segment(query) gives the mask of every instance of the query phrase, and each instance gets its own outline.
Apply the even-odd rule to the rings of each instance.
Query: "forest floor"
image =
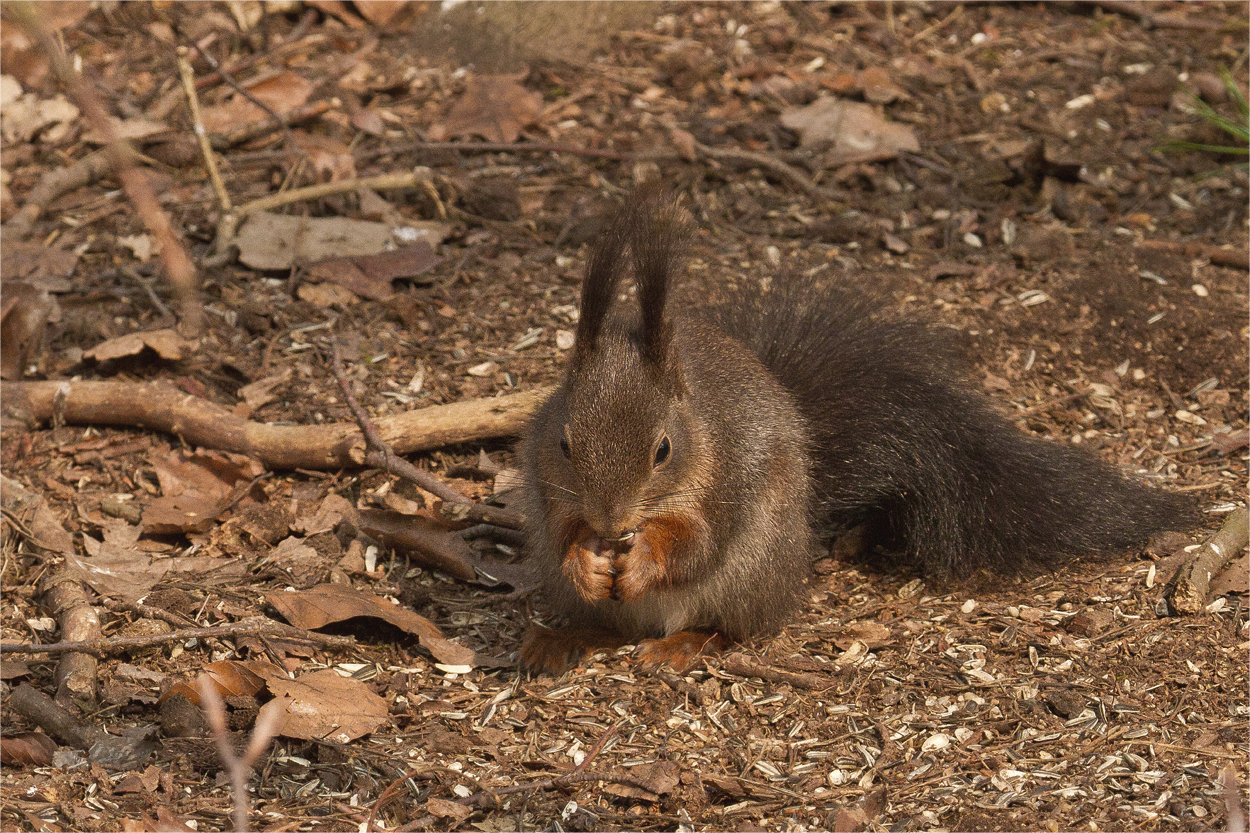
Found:
[[[1244,155],[1164,149],[1172,141],[1243,145],[1194,110],[1198,98],[1235,120],[1247,72],[1245,3],[849,4],[801,3],[435,5],[130,3],[47,4],[48,26],[141,155],[139,165],[201,272],[195,295],[179,295],[164,276],[169,250],[104,165],[65,187],[37,190],[101,148],[102,130],[63,97],[46,50],[6,16],[3,39],[4,519],[1,626],[5,646],[99,636],[90,653],[5,651],[0,826],[7,830],[231,830],[231,785],[198,710],[197,678],[211,678],[242,738],[268,702],[282,702],[288,721],[256,763],[247,798],[252,829],[701,830],[1244,830],[1248,756],[1247,561],[1240,555],[1195,615],[1172,615],[1163,588],[1189,547],[1217,530],[1247,497],[1247,175]],[[683,200],[698,229],[688,269],[692,299],[720,284],[801,271],[859,283],[901,310],[954,329],[968,350],[971,380],[1024,430],[1074,444],[1200,499],[1206,525],[1153,539],[1148,548],[1035,578],[939,588],[895,567],[830,557],[818,560],[806,604],[782,634],[705,659],[685,674],[640,669],[627,652],[600,653],[563,678],[525,677],[514,667],[521,636],[538,604],[514,558],[519,546],[478,537],[442,571],[396,545],[379,527],[421,527],[444,549],[459,541],[436,496],[380,468],[232,453],[226,424],[311,426],[283,436],[296,444],[331,424],[355,425],[332,366],[336,344],[354,397],[379,426],[424,407],[523,396],[556,382],[569,348],[586,248],[635,181],[660,175]],[[408,459],[473,500],[508,492],[515,427],[417,444]],[[183,46],[223,181],[211,184],[178,71]],[[223,193],[245,220],[237,230],[221,222]],[[296,190],[317,183],[350,184],[317,197]],[[87,381],[114,385],[86,405]],[[264,214],[252,200],[291,194]]]

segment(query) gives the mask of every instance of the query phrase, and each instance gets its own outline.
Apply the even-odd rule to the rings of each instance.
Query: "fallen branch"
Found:
[[[99,617],[77,571],[69,568],[63,559],[75,551],[70,535],[50,511],[43,497],[28,490],[17,481],[0,474],[0,503],[5,511],[5,517],[33,548],[40,550],[45,564],[57,564],[44,575],[39,587],[42,604],[57,621],[63,639],[67,641],[92,641],[102,636]],[[54,676],[57,683],[57,699],[95,703],[98,691],[98,664],[96,658],[87,653],[70,652],[59,659]]]
[[[108,154],[103,150],[98,150],[84,157],[70,167],[60,168],[49,171],[29,193],[23,206],[5,225],[5,231],[16,239],[25,239],[30,233],[34,223],[49,204],[62,194],[87,185],[108,173],[112,167]]]
[[[86,641],[39,644],[0,643],[0,654],[52,654],[79,652],[101,657],[178,641],[239,636],[265,636],[313,642],[323,648],[353,648],[357,644],[353,638],[320,634],[265,619],[252,619],[247,621],[210,627],[178,629],[170,632],[126,637],[107,637]]]
[[[85,751],[108,736],[103,729],[83,721],[58,704],[49,696],[27,683],[21,683],[6,700],[6,706],[18,715],[26,718],[53,737],[70,746]]]
[[[761,664],[742,653],[733,653],[726,656],[719,664],[721,670],[736,676],[747,677],[756,677],[769,682],[788,684],[796,688],[811,689],[822,689],[830,687],[832,683],[825,675],[813,673],[792,672]],[[830,671],[836,672],[843,669],[837,666],[831,666]]]
[[[730,148],[720,148],[707,145],[696,141],[694,147],[701,154],[712,159],[742,163],[763,167],[789,181],[810,196],[820,199],[838,201],[845,197],[833,189],[826,188],[816,183],[798,169],[781,160],[765,154]],[[867,159],[855,161],[870,161]]]
[[[1232,513],[1221,529],[1190,555],[1177,571],[1168,586],[1165,596],[1171,611],[1181,614],[1196,614],[1205,609],[1210,579],[1250,543],[1250,512],[1244,505]]]
[[[80,572],[63,563],[45,575],[40,587],[43,604],[57,620],[64,644],[94,644],[103,638],[99,617],[89,598]],[[58,661],[55,673],[58,699],[92,703],[96,702],[98,685],[98,660],[89,652],[68,652]]]
[[[173,433],[189,444],[253,456],[269,469],[304,469],[319,470],[362,466],[366,461],[367,447],[356,425],[345,423],[326,425],[272,425],[248,421],[222,407],[162,383],[44,381],[40,382],[4,382],[0,389],[7,413],[38,423],[50,423],[55,416],[65,424],[132,426]],[[519,434],[529,417],[550,392],[545,388],[517,394],[434,406],[378,420],[379,434],[398,454],[405,454],[457,443]]]
[[[1143,240],[1137,243],[1138,248],[1179,253],[1187,257],[1205,259],[1215,264],[1250,271],[1250,252],[1245,249],[1234,249],[1196,242]]]

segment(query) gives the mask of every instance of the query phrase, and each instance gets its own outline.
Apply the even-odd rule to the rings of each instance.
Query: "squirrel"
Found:
[[[572,353],[563,381],[534,415],[519,445],[529,554],[541,576],[545,603],[566,625],[553,629],[532,624],[521,647],[520,665],[529,672],[561,673],[594,649],[636,642],[643,664],[685,668],[701,653],[778,630],[799,605],[811,568],[820,524],[860,529],[903,554],[922,574],[940,581],[966,578],[979,571],[1007,575],[1053,568],[1071,557],[1128,549],[1157,531],[1182,528],[1195,513],[1192,499],[1146,486],[1084,450],[1026,434],[1003,416],[954,369],[960,362],[933,326],[886,315],[881,301],[852,288],[778,277],[768,291],[749,291],[709,309],[675,309],[669,298],[689,234],[684,214],[673,200],[644,185],[626,204],[590,252]],[[637,289],[637,308],[616,302],[628,255]]]

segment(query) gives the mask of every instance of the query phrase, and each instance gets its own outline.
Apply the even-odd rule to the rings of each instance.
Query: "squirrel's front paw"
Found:
[[[616,576],[611,595],[613,599],[625,602],[636,602],[664,580],[666,573],[667,557],[662,548],[655,546],[654,535],[650,529],[644,529],[643,533],[635,535],[635,542],[629,550],[617,556],[614,563]]]
[[[603,546],[601,539],[591,538],[574,544],[566,554],[562,567],[564,573],[582,599],[592,603],[612,597],[617,573],[612,552]]]

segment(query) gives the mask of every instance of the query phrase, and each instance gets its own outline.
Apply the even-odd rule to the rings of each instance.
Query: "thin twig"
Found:
[[[216,134],[209,138],[213,148],[220,151],[258,138],[281,128],[313,119],[329,111],[333,106],[332,101],[322,100],[299,106],[290,111],[285,118],[285,123],[271,119],[243,126],[224,134]],[[293,151],[288,148],[278,152],[285,154],[298,153],[306,155],[303,151],[297,148]]]
[[[1210,579],[1250,543],[1250,511],[1244,506],[1234,511],[1227,519],[1221,529],[1196,550],[1188,556],[1169,583],[1166,595],[1170,607],[1175,613],[1192,614],[1200,612],[1205,608]]]
[[[679,158],[677,153],[644,154],[550,143],[536,142],[505,143],[481,141],[450,141],[436,142],[419,141],[370,149],[362,151],[355,161],[363,163],[384,155],[427,150],[447,150],[473,153],[502,152],[529,153],[560,153],[620,161],[635,161],[641,159],[654,159]]]
[[[218,170],[215,157],[203,120],[197,92],[195,87],[193,71],[185,47],[179,47],[177,58],[181,79],[187,98],[192,117],[194,133],[203,158],[210,181],[218,200],[218,206],[224,213],[232,210],[232,202]]]
[[[246,785],[251,769],[280,729],[284,716],[284,707],[281,700],[272,700],[261,708],[252,730],[248,745],[241,756],[236,753],[231,742],[224,705],[214,683],[203,676],[198,683],[201,705],[211,727],[218,752],[231,781],[234,809],[234,830],[239,831],[248,831],[248,803]]]
[[[377,190],[394,190],[414,188],[429,178],[427,172],[410,171],[399,173],[392,173],[371,177],[323,183],[285,191],[256,199],[239,207],[236,213],[240,218],[256,211],[267,210],[297,202],[316,199],[340,193],[356,191],[362,188]]]
[[[344,397],[345,402],[352,413],[370,450],[366,456],[366,462],[383,468],[389,473],[395,473],[416,484],[447,502],[460,503],[471,503],[468,498],[456,492],[431,474],[420,470],[407,461],[397,456],[382,438],[376,427],[354,397],[345,375],[337,339],[332,339],[332,367],[335,379]]]
[[[219,75],[222,80],[239,94],[266,113],[281,125],[287,140],[292,146],[297,146],[284,115],[278,113],[256,96],[242,86],[229,72],[225,71],[217,61],[193,39],[188,39],[189,43],[206,63]]]
[[[53,169],[47,173],[29,193],[23,206],[5,225],[5,231],[16,239],[23,239],[29,235],[34,223],[49,203],[62,194],[84,186],[105,175],[113,167],[107,150],[100,149],[84,157],[70,167]]]
[[[712,147],[695,141],[695,148],[702,154],[713,159],[740,162],[764,167],[794,184],[810,196],[825,200],[844,200],[844,196],[835,190],[820,186],[796,168],[783,161],[769,155],[736,149]]]
[[[238,636],[267,636],[312,642],[324,648],[354,648],[357,642],[351,637],[330,636],[301,629],[270,620],[249,621],[209,627],[180,629],[165,633],[125,637],[106,637],[95,640],[41,644],[13,643],[0,643],[0,654],[58,654],[68,652],[77,652],[99,656],[107,656],[117,653],[191,639],[205,639]]]

